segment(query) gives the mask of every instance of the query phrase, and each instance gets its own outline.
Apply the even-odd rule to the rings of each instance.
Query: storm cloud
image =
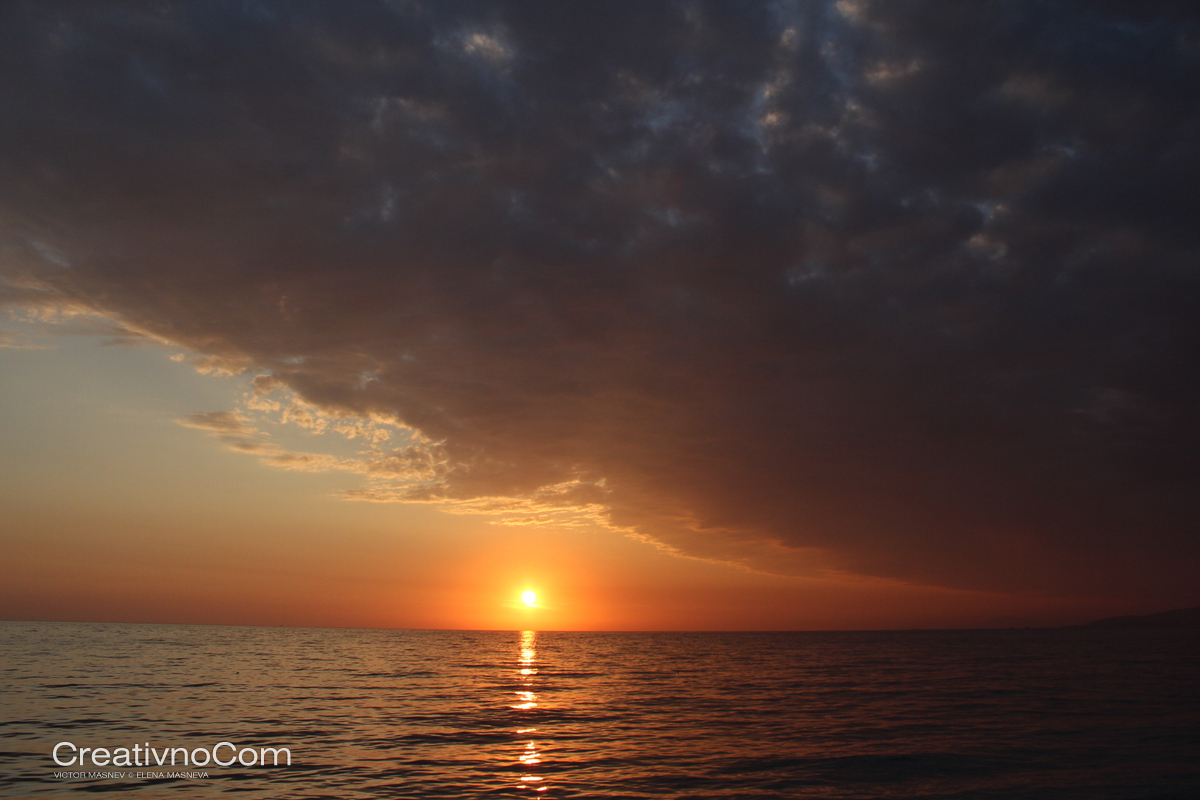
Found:
[[[177,344],[230,371],[252,370],[263,393],[283,391],[331,419],[390,421],[411,430],[405,443],[376,441],[374,499],[529,503],[582,510],[683,553],[797,575],[837,571],[964,588],[1142,595],[1185,591],[1197,568],[1200,371],[1200,16],[1186,4],[1095,2],[837,2],[787,3],[6,3],[0,10],[0,296],[6,304],[94,312],[135,333]]]

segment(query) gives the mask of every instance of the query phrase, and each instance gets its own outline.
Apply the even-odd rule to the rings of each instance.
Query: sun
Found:
[[[531,590],[527,590],[522,593],[521,598],[522,602],[528,607],[535,607],[537,604],[537,594]]]

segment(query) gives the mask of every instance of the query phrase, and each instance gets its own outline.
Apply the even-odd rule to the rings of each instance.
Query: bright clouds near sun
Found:
[[[431,441],[417,430],[381,417],[366,418],[338,416],[302,400],[286,386],[262,374],[254,378],[239,410],[193,413],[175,421],[182,426],[206,432],[236,451],[256,456],[264,465],[283,469],[316,472],[338,471],[360,475],[364,485],[343,491],[346,500],[388,503],[416,502],[437,504],[448,513],[486,516],[503,526],[552,526],[565,529],[597,524],[630,533],[612,522],[607,504],[608,492],[604,481],[570,480],[511,495],[463,496],[452,485],[454,466],[444,443]],[[305,449],[288,449],[279,442],[286,427],[298,428],[306,436],[298,441]],[[352,444],[352,452],[344,452],[346,442]]]
[[[1196,99],[1200,62],[1178,42],[1197,40],[1194,11],[937,1],[916,18],[896,4],[840,0],[764,7],[668,3],[578,4],[558,15],[531,4],[176,4],[109,9],[12,4],[1,10],[0,131],[0,303],[97,315],[147,341],[170,342],[212,375],[258,376],[237,408],[201,409],[180,421],[279,468],[346,472],[348,499],[434,503],[527,526],[598,520],[676,553],[801,575],[822,569],[971,588],[1137,593],[1195,581],[1200,392],[1194,379],[1200,299],[1195,263]]]

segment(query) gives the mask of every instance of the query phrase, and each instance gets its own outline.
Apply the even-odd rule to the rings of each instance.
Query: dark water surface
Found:
[[[453,632],[0,622],[1,797],[50,796],[97,792],[137,798],[609,797],[744,798],[1200,798],[1200,636],[1184,630],[1017,630],[1009,631],[669,634]],[[81,769],[55,766],[49,752],[62,740],[83,747],[211,748],[219,742],[291,748],[293,766],[84,767],[85,772],[122,771],[124,778],[56,778],[54,773]],[[171,773],[189,769],[209,777],[139,778],[136,773]]]

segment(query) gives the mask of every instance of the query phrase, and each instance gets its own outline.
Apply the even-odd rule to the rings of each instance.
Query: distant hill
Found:
[[[1191,608],[1174,610],[1144,615],[1122,616],[1102,619],[1087,623],[1081,627],[1125,628],[1144,627],[1200,627],[1200,606]]]

